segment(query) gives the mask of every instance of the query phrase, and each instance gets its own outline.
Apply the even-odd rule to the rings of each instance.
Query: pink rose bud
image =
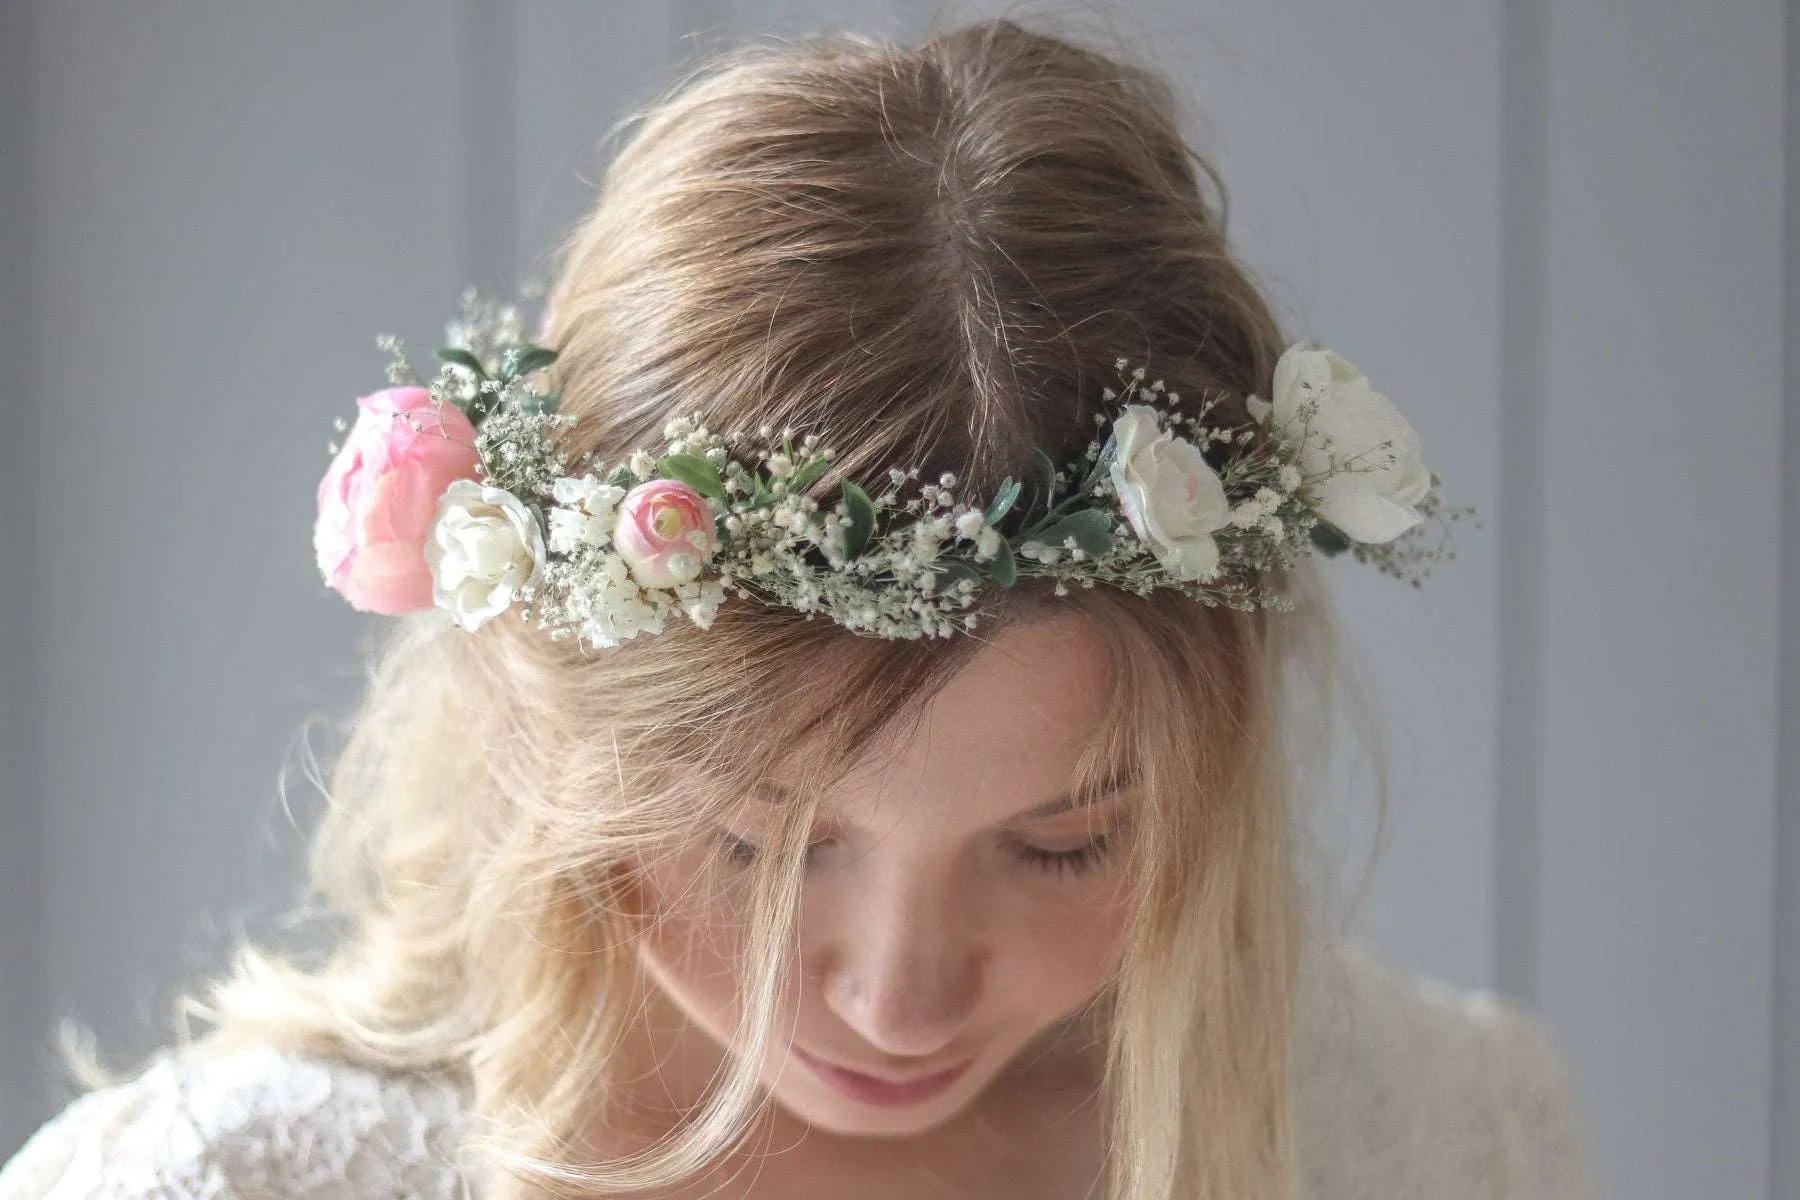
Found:
[[[359,416],[318,487],[314,547],[321,576],[357,610],[391,615],[434,607],[433,582],[424,547],[436,515],[437,500],[453,480],[477,477],[476,429],[454,404],[435,405],[424,387],[399,387],[358,398]]]
[[[613,538],[617,551],[642,587],[671,587],[697,578],[717,548],[715,521],[707,500],[691,487],[673,480],[655,479],[635,486],[622,499]]]

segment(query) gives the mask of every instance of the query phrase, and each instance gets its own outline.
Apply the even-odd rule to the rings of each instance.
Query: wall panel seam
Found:
[[[1784,312],[1781,503],[1778,710],[1775,814],[1776,854],[1770,1125],[1770,1179],[1772,1200],[1800,1200],[1800,1045],[1800,614],[1800,467],[1800,318],[1800,77],[1800,0],[1788,0],[1785,11],[1784,184],[1783,308]]]
[[[1495,889],[1495,982],[1501,990],[1531,1003],[1538,999],[1542,828],[1542,587],[1545,515],[1543,504],[1548,224],[1548,10],[1544,0],[1499,0],[1501,37],[1500,289],[1501,349],[1498,419],[1496,625],[1499,689],[1496,736]]]
[[[51,1051],[41,962],[46,929],[41,890],[41,787],[37,756],[38,732],[47,716],[38,700],[41,695],[39,530],[45,528],[40,497],[50,494],[40,478],[38,391],[41,270],[33,237],[42,173],[38,170],[41,108],[34,52],[39,35],[36,5],[22,2],[0,14],[4,58],[4,159],[24,167],[4,173],[5,211],[12,224],[0,233],[0,258],[15,265],[5,278],[0,323],[18,334],[2,397],[9,408],[4,450],[0,452],[0,491],[14,520],[5,536],[11,581],[4,661],[10,667],[0,702],[0,760],[6,775],[0,779],[0,915],[7,925],[0,946],[0,990],[0,1069],[11,1084],[0,1088],[0,1162],[53,1104]]]

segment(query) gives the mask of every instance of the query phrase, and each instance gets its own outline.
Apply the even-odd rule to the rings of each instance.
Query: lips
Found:
[[[819,1078],[834,1090],[851,1099],[878,1107],[902,1107],[922,1103],[944,1092],[966,1072],[972,1063],[972,1059],[950,1068],[927,1074],[898,1079],[867,1074],[824,1061],[796,1048],[792,1053]]]

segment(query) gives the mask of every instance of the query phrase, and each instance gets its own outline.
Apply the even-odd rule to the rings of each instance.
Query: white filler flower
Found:
[[[1305,490],[1316,513],[1353,541],[1371,545],[1390,542],[1423,520],[1415,506],[1426,498],[1432,486],[1430,474],[1422,464],[1422,447],[1413,427],[1349,360],[1330,350],[1314,350],[1297,343],[1282,354],[1275,368],[1270,412],[1277,434],[1292,440],[1297,462],[1307,478]]]
[[[1195,445],[1160,427],[1154,407],[1127,404],[1113,423],[1116,455],[1109,471],[1123,511],[1137,536],[1171,573],[1184,580],[1207,580],[1216,573],[1221,555],[1212,534],[1230,521],[1230,508],[1221,480]]]
[[[549,532],[548,544],[551,551],[560,554],[572,554],[582,547],[604,548],[611,542],[619,504],[626,495],[626,489],[602,482],[590,473],[579,478],[560,477],[553,480],[553,496],[559,506],[548,512]]]
[[[436,520],[424,549],[432,571],[434,602],[449,611],[463,628],[471,632],[507,608],[523,586],[536,583],[546,557],[543,536],[531,511],[512,493],[467,479],[453,482],[439,498]]]

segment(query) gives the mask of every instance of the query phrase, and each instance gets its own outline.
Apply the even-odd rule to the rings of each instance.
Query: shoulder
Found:
[[[1297,1149],[1309,1199],[1328,1200],[1425,1196],[1447,1200],[1587,1200],[1596,1194],[1586,1155],[1575,1083],[1551,1038],[1524,1008],[1491,992],[1466,990],[1400,970],[1354,939],[1320,947],[1309,955],[1302,980],[1294,1063]]]
[[[450,1085],[423,1076],[380,1072],[342,1062],[254,1046],[198,1055],[163,1054],[132,1080],[83,1095],[50,1121],[0,1171],[0,1200],[73,1200],[80,1197],[234,1200],[295,1197],[447,1200],[459,1193],[453,1162],[461,1125],[459,1095]]]

